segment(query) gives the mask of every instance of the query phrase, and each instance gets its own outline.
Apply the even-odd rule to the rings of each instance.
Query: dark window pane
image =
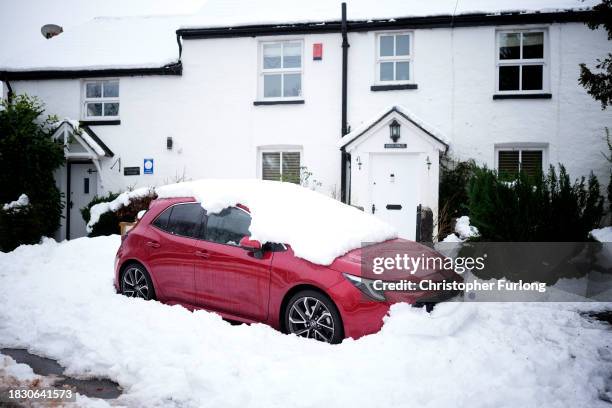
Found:
[[[268,152],[262,154],[262,179],[267,180],[279,181],[281,172],[280,171],[280,152]]]
[[[520,66],[499,66],[499,90],[502,91],[515,90],[519,90],[519,76]]]
[[[164,211],[154,220],[152,224],[157,227],[163,230],[167,230],[168,221],[170,217],[173,207],[170,207]]]
[[[543,32],[535,32],[531,33],[523,33],[523,59],[539,59],[543,58],[543,53],[544,37]]]
[[[520,59],[520,33],[500,33],[500,38],[499,59],[503,60],[508,59]]]
[[[522,90],[543,90],[543,69],[542,65],[526,65],[522,67]]]
[[[104,106],[104,116],[118,116],[119,114],[119,103],[105,103]]]
[[[282,74],[276,74],[274,75],[264,75],[264,97],[281,97],[281,86]]]
[[[263,47],[263,69],[274,69],[281,68],[281,44],[265,44]]]
[[[392,62],[382,62],[384,63],[380,63],[380,81],[393,81],[394,79],[394,63]]]
[[[301,43],[285,43],[283,49],[283,68],[297,68],[301,67]]]
[[[88,103],[87,106],[87,116],[101,116],[102,114],[102,103]]]
[[[190,204],[182,204],[174,206],[167,227],[167,231],[173,234],[188,237],[197,237],[199,233],[204,211],[202,207],[199,203],[194,203]]]
[[[98,98],[102,96],[102,85],[99,81],[94,83],[87,83],[86,86],[86,97],[89,98]]]
[[[403,62],[397,62],[395,71],[396,77],[395,79],[399,81],[405,81],[409,80],[409,63],[410,62],[407,61]]]
[[[209,214],[207,218],[205,237],[206,240],[218,243],[238,246],[241,239],[245,236],[250,236],[249,229],[251,218],[249,214],[239,208],[229,207],[217,214]]]
[[[106,82],[108,83],[104,83],[103,91],[104,97],[119,97],[119,83],[117,82]]]
[[[521,153],[521,171],[531,176],[536,176],[542,172],[542,150],[523,150]]]
[[[410,43],[409,39],[409,35],[397,35],[396,38],[396,49],[395,56],[409,55],[409,43]]]
[[[519,151],[498,151],[498,173],[502,179],[510,179],[515,178],[519,171]]]
[[[301,74],[284,74],[283,77],[284,82],[283,93],[283,97],[296,97],[301,95]]]
[[[300,152],[284,152],[282,155],[282,180],[285,181],[294,183],[299,184],[300,180]]]
[[[393,56],[394,54],[394,36],[381,36],[380,39],[380,48],[379,50],[380,56]]]

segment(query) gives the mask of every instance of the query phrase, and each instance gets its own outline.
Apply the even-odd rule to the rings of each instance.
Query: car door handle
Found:
[[[147,243],[146,241],[146,246],[148,246],[154,248],[159,248],[160,246],[161,245],[157,242],[152,241],[148,241]]]
[[[207,259],[209,258],[209,256],[208,252],[197,250],[195,251],[195,255],[202,258]]]

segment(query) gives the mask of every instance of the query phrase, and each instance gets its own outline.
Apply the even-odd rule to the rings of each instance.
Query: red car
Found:
[[[391,304],[397,302],[422,303],[439,298],[440,293],[424,292],[382,292],[372,288],[372,280],[361,278],[361,249],[356,249],[338,258],[329,266],[318,265],[295,256],[290,246],[280,243],[261,243],[249,239],[250,214],[247,208],[240,205],[228,208],[217,214],[207,214],[203,207],[192,198],[155,199],[140,221],[123,239],[116,256],[115,267],[115,286],[117,291],[127,296],[158,300],[168,304],[179,304],[191,310],[204,309],[215,312],[227,319],[242,322],[263,322],[281,331],[332,343],[338,343],[348,337],[356,338],[379,331]],[[401,242],[414,248],[414,253],[440,255],[420,244],[399,239],[376,245]],[[450,278],[448,273],[434,271],[440,280]]]

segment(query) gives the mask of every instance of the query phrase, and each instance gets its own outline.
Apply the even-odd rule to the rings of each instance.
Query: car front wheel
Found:
[[[295,294],[288,302],[285,312],[285,327],[288,333],[292,333],[300,336],[334,344],[341,342],[344,337],[342,323],[338,310],[332,301],[326,296],[314,290],[305,290]]]

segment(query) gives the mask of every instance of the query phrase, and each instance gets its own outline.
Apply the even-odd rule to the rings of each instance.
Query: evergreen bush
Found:
[[[119,218],[115,212],[106,212],[100,216],[99,221],[92,227],[92,231],[87,235],[90,237],[103,236],[108,235],[119,234],[120,232],[119,222],[120,222]],[[92,206],[99,203],[112,201],[118,197],[119,193],[110,192],[105,196],[96,196],[89,202],[87,206],[81,209],[81,214],[87,225],[91,217],[90,210]]]
[[[451,159],[447,157],[443,157],[440,162],[439,204],[438,219],[438,236],[442,238],[453,232],[452,227],[452,220],[464,215],[468,215],[468,184],[477,166],[473,160],[465,161],[459,161]]]
[[[9,251],[22,244],[37,243],[42,236],[52,236],[59,227],[63,206],[61,194],[55,183],[54,171],[64,164],[64,152],[62,144],[53,140],[51,136],[55,129],[53,125],[57,120],[53,115],[43,118],[44,106],[38,99],[24,95],[17,95],[12,101],[2,100],[0,111],[0,187],[0,250]],[[29,197],[30,205],[20,211],[6,211],[1,208],[3,204],[16,200],[23,193]]]

